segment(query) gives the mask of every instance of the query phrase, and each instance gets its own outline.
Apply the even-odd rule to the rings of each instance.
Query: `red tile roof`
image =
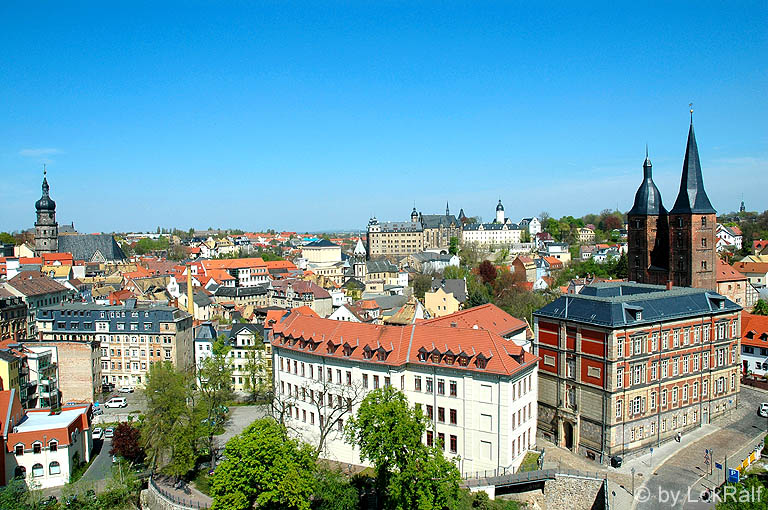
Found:
[[[546,256],[542,258],[549,263],[550,267],[558,268],[559,267],[563,267],[563,262],[555,257],[550,256]]]
[[[753,243],[753,249],[757,251],[762,251],[767,245],[768,247],[768,240],[754,240]]]
[[[427,320],[420,323],[425,325],[447,327],[455,327],[469,329],[473,329],[477,328],[484,329],[500,336],[505,336],[519,331],[527,326],[526,322],[516,318],[507,313],[494,304],[489,303],[483,305],[459,311],[455,313],[441,317]]]
[[[741,328],[742,330],[742,345],[761,347],[768,348],[768,316],[753,315],[746,312],[742,312]]]
[[[274,336],[272,343],[275,347],[310,353],[316,356],[356,360],[391,366],[399,366],[408,363],[447,367],[459,370],[510,375],[515,373],[525,366],[535,365],[539,358],[525,351],[511,340],[507,340],[487,330],[432,326],[423,323],[406,326],[394,326],[357,323],[310,317],[294,311],[282,323],[276,324],[273,330]],[[469,361],[462,367],[456,359],[460,356]],[[447,362],[446,354],[453,355],[453,364]],[[439,358],[433,362],[432,354]],[[365,352],[370,352],[371,356],[367,358]]]
[[[717,282],[738,281],[747,280],[747,277],[735,269],[730,265],[724,261],[718,258],[716,274],[717,278]]]
[[[734,265],[735,269],[743,273],[768,273],[768,263],[748,262],[736,262]]]
[[[58,282],[44,275],[38,271],[22,271],[7,282],[7,283],[26,296],[33,296],[53,293],[64,292],[68,289]]]

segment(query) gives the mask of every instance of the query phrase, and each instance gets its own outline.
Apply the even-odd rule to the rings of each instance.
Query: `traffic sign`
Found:
[[[715,462],[715,466],[717,470],[718,469],[722,470],[723,468],[722,464]]]
[[[737,469],[730,469],[729,467],[728,472],[728,482],[733,483],[739,483],[740,473]]]

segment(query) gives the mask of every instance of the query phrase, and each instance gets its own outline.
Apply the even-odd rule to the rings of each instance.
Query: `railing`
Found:
[[[159,486],[150,475],[149,482],[150,489],[168,502],[183,510],[189,510],[208,509],[211,507],[208,503],[195,500],[191,497],[187,498],[180,497],[173,494],[167,490]]]
[[[492,485],[497,487],[539,482],[541,481],[552,480],[559,476],[600,480],[606,479],[607,474],[599,472],[586,472],[570,469],[552,469],[529,471],[505,474],[506,469],[500,470],[490,470],[481,472],[477,472],[474,478],[465,478],[462,484],[465,487],[487,486]]]

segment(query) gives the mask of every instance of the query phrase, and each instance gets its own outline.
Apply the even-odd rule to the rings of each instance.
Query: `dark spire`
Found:
[[[691,123],[689,129],[686,151],[684,160],[679,193],[673,208],[670,212],[672,214],[715,214],[716,212],[712,206],[704,189],[702,174],[700,163],[698,150],[692,120],[692,109],[691,111]]]
[[[501,199],[499,199],[498,206],[497,204],[496,211],[503,211],[504,209]]]
[[[447,200],[446,205],[446,216],[449,216],[450,215],[449,210],[449,205]]]
[[[55,210],[55,203],[50,197],[49,192],[50,188],[47,179],[47,170],[44,165],[44,177],[42,183],[42,195],[40,199],[35,203],[36,210],[40,211],[42,210],[51,211]]]
[[[643,164],[644,179],[641,185],[637,190],[633,207],[628,213],[628,215],[654,215],[667,214],[663,206],[661,195],[652,178],[652,165],[648,155],[648,149],[646,145],[646,157]]]

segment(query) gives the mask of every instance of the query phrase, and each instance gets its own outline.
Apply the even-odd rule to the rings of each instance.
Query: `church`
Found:
[[[636,193],[633,207],[628,213],[628,267],[630,280],[642,283],[691,287],[716,290],[716,265],[717,261],[715,237],[717,225],[716,212],[712,206],[704,188],[702,173],[694,129],[691,109],[691,119],[679,191],[672,209],[667,211],[663,204],[661,195],[652,178],[652,165],[647,153],[643,166],[644,179]]]
[[[60,232],[56,217],[56,203],[50,196],[50,189],[47,179],[45,170],[42,185],[42,196],[35,204],[36,213],[35,232],[35,257],[47,253],[71,253],[74,260],[83,260],[87,262],[109,262],[125,260],[126,256],[111,234],[98,234],[88,235],[64,233]]]

